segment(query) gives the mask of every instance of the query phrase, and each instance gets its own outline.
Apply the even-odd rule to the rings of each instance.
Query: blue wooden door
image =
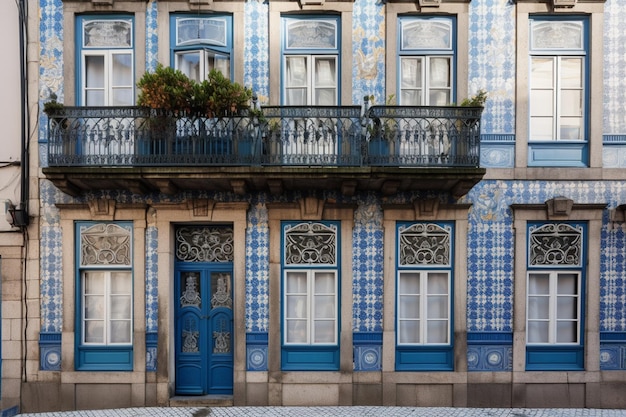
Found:
[[[176,267],[175,299],[176,307],[175,315],[176,359],[176,394],[187,395],[233,394],[233,349],[232,271],[206,264],[202,267],[198,264],[181,264]]]

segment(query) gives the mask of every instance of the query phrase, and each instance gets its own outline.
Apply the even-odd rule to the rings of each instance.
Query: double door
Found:
[[[175,389],[177,395],[206,395],[215,394],[230,395],[233,391],[233,308],[232,285],[232,269],[225,269],[223,265],[218,267],[208,263],[203,265],[180,263],[175,269],[175,320],[176,378]]]

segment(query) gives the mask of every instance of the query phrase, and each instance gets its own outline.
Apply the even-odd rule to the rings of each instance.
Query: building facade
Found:
[[[39,206],[32,209],[27,258],[39,260],[26,270],[27,306],[20,316],[25,348],[18,354],[23,378],[17,400],[23,411],[191,404],[280,405],[378,405],[504,407],[625,407],[626,359],[625,273],[626,133],[626,34],[619,25],[626,17],[623,0],[473,1],[376,1],[32,0],[28,5],[36,58],[29,59],[38,86],[28,96],[40,111],[30,116],[38,127],[30,178]],[[255,112],[229,116],[170,114],[165,121],[136,104],[139,78],[159,66],[174,67],[200,83],[212,69],[253,90]],[[489,95],[483,109],[462,102],[483,90]],[[43,105],[53,99],[64,105],[45,113]],[[3,401],[9,373],[3,366]]]

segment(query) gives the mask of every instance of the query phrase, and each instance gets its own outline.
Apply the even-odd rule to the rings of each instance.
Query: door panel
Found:
[[[186,395],[232,394],[233,387],[232,320],[232,273],[223,269],[223,264],[218,271],[216,265],[208,264],[178,264],[176,270],[175,300],[177,304],[176,311],[176,393]]]

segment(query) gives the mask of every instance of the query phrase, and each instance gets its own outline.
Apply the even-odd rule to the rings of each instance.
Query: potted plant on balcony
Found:
[[[376,158],[389,158],[394,152],[395,144],[397,136],[397,125],[395,120],[391,118],[386,118],[382,120],[378,117],[371,117],[371,123],[367,128],[367,132],[369,140],[368,145],[368,154]],[[396,106],[395,94],[392,94],[388,96],[385,104],[388,106]],[[366,102],[369,101],[374,102],[374,95],[365,97]]]

